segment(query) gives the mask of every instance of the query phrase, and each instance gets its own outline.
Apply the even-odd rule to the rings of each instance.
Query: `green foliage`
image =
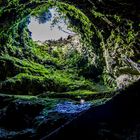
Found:
[[[138,25],[127,19],[123,19],[119,14],[112,14],[108,15],[93,8],[89,9],[87,14],[87,9],[79,9],[75,6],[62,1],[53,1],[27,0],[23,1],[15,0],[12,1],[6,0],[2,7],[0,7],[0,15],[3,20],[0,27],[0,91],[12,94],[30,94],[32,95],[41,94],[45,92],[55,92],[55,94],[62,92],[70,96],[89,95],[104,91],[101,88],[100,91],[96,82],[101,80],[102,84],[113,89],[117,88],[117,84],[115,80],[118,76],[126,72],[132,76],[140,72],[138,66],[132,70],[130,70],[136,62],[127,62],[127,60],[133,60],[139,62],[138,53],[136,59],[135,55],[139,49],[135,47],[137,43],[139,36]],[[76,46],[69,50],[68,49],[68,43],[60,43],[56,42],[54,46],[52,44],[52,51],[48,44],[39,45],[32,40],[27,26],[28,24],[28,17],[32,15],[37,16],[45,10],[46,12],[51,7],[57,7],[57,10],[61,13],[59,17],[67,18],[70,20],[69,27],[81,37],[79,41],[82,45],[78,48],[81,51],[77,51]],[[2,18],[6,15],[10,16],[7,18]],[[128,69],[120,69],[128,66]],[[105,90],[109,88],[102,88]]]
[[[17,94],[41,94],[38,92],[51,91],[60,92],[74,90],[76,89],[83,88],[87,89],[92,88],[93,84],[89,81],[81,77],[78,78],[76,74],[73,73],[75,72],[70,73],[67,71],[61,70],[57,70],[50,67],[51,68],[45,68],[44,66],[34,62],[26,60],[20,60],[16,58],[12,57],[5,55],[7,56],[4,56],[0,57],[0,61],[3,67],[1,67],[1,72],[6,72],[4,73],[0,73],[1,77],[1,85],[1,89],[2,91],[11,92],[17,92]],[[13,70],[11,73],[7,73],[9,72],[12,67],[12,71]]]

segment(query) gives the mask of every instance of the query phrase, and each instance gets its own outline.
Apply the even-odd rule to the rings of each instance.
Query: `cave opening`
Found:
[[[106,137],[110,139],[109,134],[114,135],[113,139],[124,138],[117,134],[119,129],[109,130],[114,124],[118,126],[118,122],[122,123],[126,119],[132,116],[133,121],[134,112],[138,112],[136,108],[139,106],[138,90],[134,93],[135,89],[139,89],[140,69],[140,59],[139,61],[140,45],[139,30],[140,24],[132,19],[137,12],[133,9],[138,9],[133,5],[120,2],[122,1],[106,2],[105,0],[92,2],[83,0],[79,1],[60,0],[58,1],[50,0],[46,1],[38,0],[16,0],[12,1],[6,0],[0,4],[2,4],[0,11],[0,15],[2,20],[0,28],[0,139],[41,139],[59,128],[64,128],[64,124],[75,118],[81,117],[84,113],[89,112],[84,119],[77,124],[72,126],[78,126],[79,130],[72,127],[69,136],[73,133],[82,137],[82,131],[86,138],[89,133],[93,134],[94,127],[97,131],[97,126],[91,123],[99,124],[106,119],[108,122],[102,123],[96,136],[100,134],[99,139]],[[100,135],[107,125],[107,133]],[[95,113],[91,114],[91,106]],[[98,123],[97,120],[103,119]],[[121,127],[123,132],[126,130]],[[119,120],[122,115],[122,121]],[[113,134],[114,130],[118,131]],[[140,17],[137,13],[136,17]],[[110,126],[107,124],[110,121]],[[91,131],[88,130],[89,126]],[[80,130],[84,127],[83,131]],[[128,11],[131,11],[130,15]]]
[[[74,36],[76,33],[73,31],[71,30],[73,29],[68,27],[69,23],[68,19],[64,18],[62,14],[63,13],[58,12],[57,8],[55,7],[52,8],[49,8],[48,11],[43,11],[37,15],[35,16],[31,16],[29,17],[29,21],[28,28],[31,33],[31,36],[33,40],[34,41],[42,43],[48,40],[53,40],[53,41],[66,39],[66,38]]]

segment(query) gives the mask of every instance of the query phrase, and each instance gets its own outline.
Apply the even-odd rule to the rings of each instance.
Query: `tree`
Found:
[[[48,12],[44,12],[42,13],[38,16],[35,18],[38,20],[39,24],[43,24],[46,23],[46,22],[51,20],[52,16],[51,12],[49,10]]]

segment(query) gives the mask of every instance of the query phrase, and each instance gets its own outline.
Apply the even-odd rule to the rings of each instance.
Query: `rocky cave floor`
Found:
[[[1,94],[0,95],[0,139],[4,140],[5,139],[39,139],[45,135],[49,134],[49,133],[72,119],[78,113],[62,113],[57,111],[56,108],[56,104],[63,102],[56,99],[51,99],[32,97],[17,96],[19,97],[12,96],[8,96]]]
[[[139,106],[140,104],[139,99],[139,95],[140,87],[139,86],[140,80],[132,85],[125,89],[118,91],[119,93],[110,100],[108,101],[91,107],[87,106],[86,111],[83,111],[83,113],[79,113],[83,110],[78,111],[74,113],[66,112],[59,112],[56,109],[56,105],[66,102],[65,100],[56,99],[40,98],[32,96],[25,96],[5,95],[1,94],[0,97],[0,139],[4,140],[5,139],[45,139],[49,140],[58,139],[66,139],[67,137],[74,138],[86,139],[93,138],[99,140],[104,140],[102,139],[111,140],[140,140],[140,120]],[[64,125],[66,122],[70,122],[68,124]],[[55,130],[60,127],[61,129]]]

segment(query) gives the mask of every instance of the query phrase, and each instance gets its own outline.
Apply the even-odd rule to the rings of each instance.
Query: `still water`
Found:
[[[60,113],[68,113],[72,114],[75,113],[79,113],[85,110],[88,110],[91,106],[92,104],[88,102],[80,103],[81,104],[76,104],[72,102],[68,101],[65,101],[65,102],[57,104],[57,106],[55,110],[56,111]]]

